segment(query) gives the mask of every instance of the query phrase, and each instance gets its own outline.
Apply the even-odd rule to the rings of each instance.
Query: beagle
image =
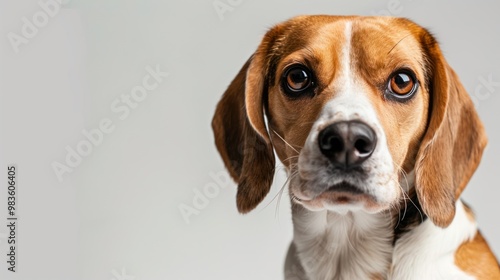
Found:
[[[300,16],[277,25],[267,32],[258,48],[236,76],[218,103],[212,123],[217,148],[232,178],[238,183],[237,209],[244,214],[256,207],[270,190],[275,170],[275,153],[286,168],[294,228],[294,236],[285,261],[285,279],[398,279],[500,279],[499,263],[477,228],[472,211],[459,197],[479,164],[487,139],[483,126],[469,97],[456,74],[445,60],[435,39],[428,31],[408,19],[388,17],[324,16]]]

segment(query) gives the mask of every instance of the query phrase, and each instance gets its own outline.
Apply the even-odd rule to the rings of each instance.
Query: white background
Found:
[[[138,1],[73,0],[66,4],[15,51],[8,34],[15,33],[22,37],[23,16],[33,23],[33,16],[43,10],[37,0],[11,1],[1,0],[0,5],[0,267],[0,279],[68,280],[175,279],[281,279],[284,257],[292,235],[288,197],[276,198],[284,182],[284,174],[280,172],[266,201],[250,214],[243,216],[236,212],[234,183],[219,182],[220,190],[197,215],[190,216],[188,225],[180,214],[179,205],[192,205],[195,192],[217,182],[211,174],[227,178],[221,159],[215,150],[210,124],[216,103],[231,80],[256,47],[266,30],[274,24],[299,14],[355,14],[370,15],[383,13],[410,18],[432,31],[438,38],[448,61],[457,72],[472,96],[490,74],[494,82],[500,82],[500,1],[476,1],[469,5],[456,1],[426,1],[396,0],[370,1],[362,5],[358,1],[232,0],[232,9],[219,16],[212,0]],[[490,93],[483,87],[477,96],[477,108],[489,134],[489,144],[480,166],[462,197],[475,209],[480,227],[496,253],[500,254],[499,196],[500,136],[499,125],[500,87],[496,85]],[[15,163],[18,168],[18,273],[8,273],[5,260],[7,251],[6,204],[6,166]],[[101,120],[109,118],[115,128],[69,173],[65,173],[59,181],[52,167],[53,162],[65,163],[66,148],[75,149],[85,138],[81,131],[97,129]],[[148,74],[145,67],[157,67],[170,74],[122,121],[110,105],[122,95],[128,95]]]

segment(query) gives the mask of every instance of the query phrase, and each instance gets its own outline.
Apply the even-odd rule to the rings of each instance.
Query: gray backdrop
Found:
[[[298,14],[384,14],[411,18],[432,31],[438,38],[448,61],[457,72],[472,96],[489,135],[489,144],[479,168],[463,196],[474,208],[481,229],[495,251],[500,254],[499,195],[500,138],[498,112],[500,105],[500,6],[498,1],[475,1],[471,4],[455,1],[380,0],[362,3],[358,1],[224,0],[177,0],[171,1],[89,0],[83,1],[40,0],[0,1],[0,142],[0,224],[7,224],[7,165],[17,164],[17,273],[7,271],[8,230],[6,226],[0,226],[0,279],[98,280],[145,279],[281,279],[285,251],[292,237],[288,196],[277,196],[285,180],[281,169],[266,201],[249,215],[238,215],[235,205],[235,190],[214,147],[210,123],[215,106],[226,87],[272,25]]]

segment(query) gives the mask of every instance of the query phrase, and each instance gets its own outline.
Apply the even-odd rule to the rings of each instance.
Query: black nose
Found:
[[[375,149],[377,140],[375,132],[367,125],[358,121],[344,121],[331,124],[320,132],[318,138],[319,147],[324,156],[325,156],[333,163],[335,167],[345,170],[360,166],[367,158],[369,158]]]

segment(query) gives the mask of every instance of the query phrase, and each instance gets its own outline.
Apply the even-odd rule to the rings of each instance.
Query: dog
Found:
[[[255,52],[239,72],[219,101],[212,123],[216,146],[231,176],[238,185],[236,200],[239,212],[246,213],[255,208],[269,192],[274,176],[275,154],[287,169],[294,233],[285,262],[285,279],[420,279],[500,279],[499,264],[477,227],[472,211],[459,197],[479,164],[487,139],[484,128],[467,93],[456,74],[446,61],[435,38],[426,29],[407,19],[390,17],[332,16],[297,16],[268,30]]]

